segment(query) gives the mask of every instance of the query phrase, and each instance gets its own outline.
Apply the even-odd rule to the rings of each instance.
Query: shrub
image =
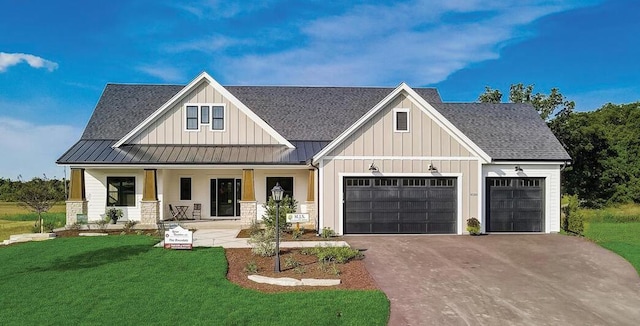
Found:
[[[472,217],[467,220],[467,225],[466,230],[472,235],[479,235],[480,233],[481,228],[481,224],[479,220],[474,217]]]
[[[286,214],[291,213],[295,213],[298,202],[294,199],[288,196],[286,196],[280,201],[279,218],[280,229],[283,230],[287,229],[289,225],[286,220]],[[263,216],[263,221],[266,227],[275,227],[276,221],[276,203],[270,196],[268,202],[263,204],[263,208],[265,209],[265,213]]]
[[[98,227],[101,232],[105,232],[109,223],[109,219],[107,218],[103,218],[105,219],[98,220],[96,223]]]
[[[251,222],[248,229],[249,231],[249,235],[252,236],[257,233],[262,231],[262,228],[261,223],[254,219]]]
[[[363,257],[363,254],[359,250],[346,246],[317,246],[313,248],[313,254],[317,257],[319,262],[335,262],[341,264],[343,264],[353,259],[359,259]]]
[[[567,232],[573,233],[578,235],[582,235],[584,231],[584,219],[583,215],[579,210],[579,200],[577,195],[566,195],[565,200],[566,204],[562,208],[562,222],[561,220],[562,229]]]
[[[134,227],[134,226],[138,224],[138,221],[131,221],[131,220],[126,222],[123,228],[123,231],[128,232],[130,232]]]
[[[293,269],[294,273],[301,274],[307,273],[306,272],[306,268],[303,266],[298,266]]]
[[[251,236],[248,242],[252,248],[251,250],[253,254],[258,255],[264,257],[269,257],[274,256],[276,252],[275,237],[275,228],[271,227],[267,227],[267,228]]]
[[[48,221],[43,219],[43,227],[42,229],[46,232],[53,232],[53,231],[55,228],[56,227],[53,221]],[[40,225],[40,221],[36,221],[32,229],[32,232],[35,233],[39,233],[41,230]]]
[[[258,272],[259,268],[255,261],[250,261],[245,265],[244,269],[243,269],[245,273],[250,274],[255,274]]]
[[[302,227],[298,228],[293,228],[291,232],[292,238],[292,239],[296,240],[301,238],[303,236],[304,232],[304,228]]]
[[[341,272],[334,262],[331,262],[321,261],[318,267],[319,270],[325,273],[326,273],[337,276],[340,275]]]
[[[325,239],[336,236],[335,235],[335,231],[328,227],[324,227],[321,232],[321,237]]]
[[[296,260],[292,257],[286,257],[284,262],[284,266],[287,268],[294,268],[298,267],[302,265],[302,263]]]
[[[70,230],[74,230],[75,231],[80,230],[81,226],[82,225],[78,222],[74,222],[72,225],[68,226],[69,231]]]

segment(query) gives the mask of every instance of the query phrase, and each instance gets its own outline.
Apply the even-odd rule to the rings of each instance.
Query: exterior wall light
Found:
[[[515,168],[515,172],[522,172],[523,170],[520,165],[516,165]]]

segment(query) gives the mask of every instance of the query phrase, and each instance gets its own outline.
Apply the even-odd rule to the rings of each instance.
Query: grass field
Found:
[[[0,202],[0,241],[7,239],[13,234],[32,233],[34,225],[38,218],[36,213],[32,213],[28,209],[21,207],[16,203],[8,202]],[[43,214],[43,219],[47,222],[53,223],[56,227],[60,227],[64,226],[66,221],[65,206],[63,203],[55,206],[48,212]]]
[[[222,248],[197,248],[192,251],[173,251],[151,247],[158,240],[145,236],[110,236],[94,238],[64,238],[42,242],[34,242],[0,248],[0,261],[9,263],[0,264],[0,320],[6,325],[104,324],[213,325],[386,325],[389,312],[389,303],[382,291],[352,291],[336,290],[290,293],[266,294],[241,288],[226,279],[227,262]]]
[[[640,205],[634,204],[621,205],[622,206],[599,209],[581,209],[585,220],[585,230],[584,235],[601,246],[610,250],[618,254],[630,262],[640,274]]]

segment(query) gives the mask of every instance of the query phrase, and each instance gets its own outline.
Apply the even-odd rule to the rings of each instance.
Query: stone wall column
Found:
[[[66,225],[69,226],[77,223],[77,214],[87,214],[88,203],[87,202],[85,192],[85,186],[84,169],[78,168],[71,168],[70,181],[69,197],[66,203]]]
[[[156,227],[159,218],[160,204],[157,197],[157,169],[145,169],[144,174],[143,197],[141,203],[141,217],[140,224],[146,227]]]
[[[254,199],[254,201],[240,201],[240,215],[241,223],[243,227],[247,227],[251,225],[251,223],[257,220],[257,203]]]

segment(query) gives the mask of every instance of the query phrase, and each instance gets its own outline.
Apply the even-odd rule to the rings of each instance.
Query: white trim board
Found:
[[[327,156],[323,159],[332,160],[359,160],[357,159],[366,160],[415,160],[438,161],[443,161],[447,160],[452,161],[476,161],[481,160],[477,157],[469,156],[470,157],[462,156],[443,157],[435,156]]]
[[[67,164],[71,168],[98,169],[152,169],[163,170],[186,169],[222,170],[235,169],[252,169],[256,170],[271,169],[269,170],[280,169],[288,170],[292,169],[301,170],[307,170],[311,168],[307,165],[236,165],[214,164],[186,165],[159,165],[149,164],[127,165],[117,164],[119,165],[110,165],[98,164],[94,165],[88,164]]]
[[[189,92],[193,90],[202,82],[208,83],[225,98],[229,100],[234,105],[279,142],[289,148],[295,148],[291,143],[282,136],[225,88],[211,77],[208,73],[203,72],[195,78],[180,91],[137,126],[112,146],[114,148],[119,147],[136,136],[152,123],[166,111],[177,103]]]

